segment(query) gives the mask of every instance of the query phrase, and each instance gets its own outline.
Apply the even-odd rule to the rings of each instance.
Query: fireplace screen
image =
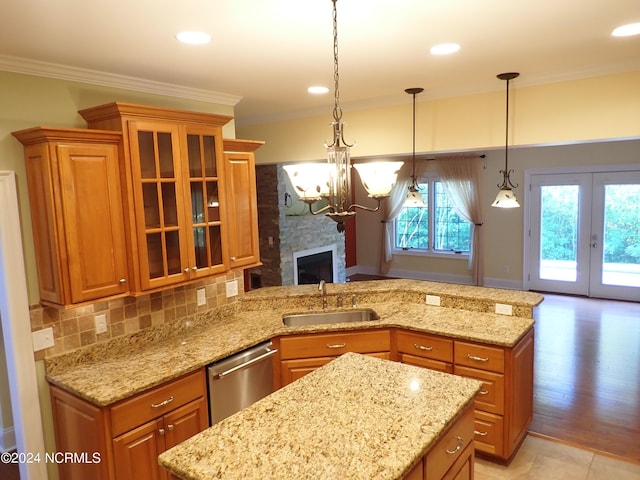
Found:
[[[315,284],[323,280],[328,283],[333,283],[333,252],[330,250],[309,255],[301,256],[296,258],[297,279],[297,284]]]

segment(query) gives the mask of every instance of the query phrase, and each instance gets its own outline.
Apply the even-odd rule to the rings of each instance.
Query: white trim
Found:
[[[0,313],[6,358],[17,448],[18,452],[40,454],[44,458],[45,451],[41,415],[31,334],[24,260],[23,256],[15,174],[9,171],[0,171],[0,250]],[[47,479],[46,462],[39,463],[21,463],[19,467],[21,480]]]
[[[338,278],[337,261],[337,244],[331,244],[333,245],[328,245],[300,251],[293,252],[293,263],[294,285],[298,285],[298,259],[302,257],[328,252],[332,252],[332,271],[333,283],[336,283]]]
[[[506,289],[511,290],[523,290],[522,280],[517,280],[501,278],[493,278],[491,277],[487,278],[485,277],[483,281],[483,287],[494,288]]]
[[[385,275],[389,277],[422,280],[447,283],[469,285],[474,285],[471,276],[451,274],[442,273],[426,272],[410,270],[392,269]]]
[[[17,73],[103,86],[193,100],[213,103],[222,105],[235,106],[242,98],[241,96],[208,90],[199,89],[159,82],[151,80],[115,74],[41,61],[26,59],[4,55],[0,55],[0,70]]]
[[[16,449],[16,445],[15,430],[13,426],[0,430],[0,452],[4,452],[11,451]]]

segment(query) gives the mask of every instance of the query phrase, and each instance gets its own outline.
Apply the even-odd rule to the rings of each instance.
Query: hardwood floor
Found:
[[[615,301],[545,294],[545,300],[535,311],[536,326],[535,339],[534,400],[534,415],[530,431],[568,442],[572,444],[640,462],[640,303]]]

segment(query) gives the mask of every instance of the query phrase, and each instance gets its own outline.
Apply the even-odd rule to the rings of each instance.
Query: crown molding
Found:
[[[0,70],[17,73],[57,79],[129,90],[187,99],[231,106],[235,106],[242,98],[241,96],[165,83],[140,78],[121,75],[35,60],[21,58],[0,54]]]

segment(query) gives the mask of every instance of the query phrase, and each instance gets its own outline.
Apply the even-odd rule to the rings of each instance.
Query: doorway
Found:
[[[529,175],[529,224],[526,249],[528,264],[526,283],[529,289],[550,292],[581,295],[592,297],[640,301],[640,169],[623,171],[600,171],[596,172],[580,171],[556,173],[534,173]]]

